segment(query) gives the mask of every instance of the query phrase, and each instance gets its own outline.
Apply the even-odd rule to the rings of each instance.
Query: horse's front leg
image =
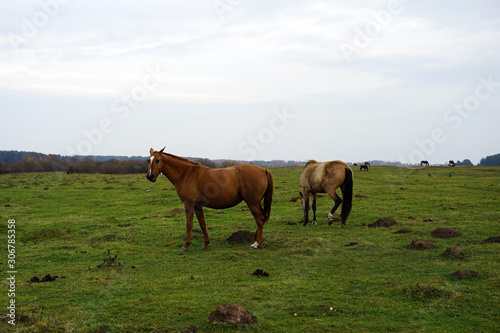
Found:
[[[310,205],[309,198],[310,196],[308,192],[304,191],[304,194],[302,195],[303,213],[303,222],[304,222],[303,226],[307,226],[307,224],[309,220],[309,203]]]
[[[316,207],[317,193],[313,193],[312,196],[312,202],[313,220],[313,225],[317,225],[316,214]]]
[[[207,230],[203,212],[202,207],[198,208],[195,207],[194,211],[196,215],[200,226],[203,233],[205,242],[204,243],[203,249],[207,249],[210,242],[210,241]]]
[[[185,204],[186,220],[186,224],[187,230],[186,237],[186,241],[184,245],[181,249],[181,251],[187,251],[189,246],[191,243],[192,230],[193,224],[194,208],[190,206],[186,205]]]

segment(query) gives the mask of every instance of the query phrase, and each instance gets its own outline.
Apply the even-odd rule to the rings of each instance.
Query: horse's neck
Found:
[[[195,165],[187,161],[185,161],[173,155],[162,154],[163,160],[163,167],[162,171],[165,175],[171,182],[175,186],[177,182],[183,179],[184,177]]]

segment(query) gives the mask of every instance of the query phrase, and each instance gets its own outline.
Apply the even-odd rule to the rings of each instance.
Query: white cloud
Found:
[[[342,154],[347,160],[355,160],[364,150],[397,159],[403,147],[412,147],[419,134],[439,126],[444,111],[474,91],[478,77],[491,75],[499,82],[498,59],[500,55],[500,38],[499,4],[494,1],[466,2],[460,1],[452,6],[428,1],[399,1],[401,11],[373,36],[366,47],[358,49],[349,63],[339,48],[342,43],[351,43],[375,16],[388,9],[389,1],[342,1],[304,3],[300,1],[241,2],[221,19],[211,1],[69,2],[25,44],[14,50],[7,36],[12,33],[22,34],[24,18],[31,20],[40,9],[39,4],[26,1],[2,3],[0,9],[7,19],[0,22],[0,103],[7,105],[11,124],[22,121],[15,114],[23,114],[24,124],[35,135],[44,136],[39,124],[44,122],[43,114],[50,114],[53,128],[74,128],[72,139],[70,132],[64,132],[68,140],[78,140],[81,130],[92,128],[103,117],[113,116],[110,105],[120,94],[129,92],[144,79],[145,68],[158,65],[167,73],[165,81],[123,121],[116,120],[116,130],[107,141],[95,149],[101,154],[113,153],[113,143],[132,139],[124,133],[134,131],[145,133],[152,126],[150,119],[182,119],[173,131],[178,136],[189,131],[192,141],[177,149],[186,151],[182,154],[233,157],[238,143],[264,126],[271,109],[285,106],[303,117],[276,138],[262,154],[263,158],[283,158],[308,159],[310,154],[323,156],[318,159],[329,159],[322,149],[302,145],[303,128],[321,128],[314,132],[317,140],[336,144],[330,135],[348,137],[354,133],[368,133],[371,136],[369,149],[361,137],[353,135],[350,148],[342,147]],[[469,135],[486,135],[477,129],[490,124],[489,117],[474,116]],[[161,141],[161,134],[154,137],[139,135],[131,155],[141,154],[139,146],[149,146],[149,140]],[[493,114],[487,110],[498,109],[498,98],[484,102],[486,116]],[[9,140],[1,140],[0,149],[31,149],[28,142],[23,147],[9,147]],[[47,141],[44,152],[67,153]],[[400,133],[392,147],[389,143],[392,137],[391,128]],[[0,135],[6,138],[13,134],[8,128]],[[224,135],[208,135],[213,127]],[[263,119],[264,125],[247,121],[250,119]],[[66,117],[68,110],[79,117]],[[175,135],[168,135],[168,141],[175,141]],[[246,123],[238,120],[244,115]]]

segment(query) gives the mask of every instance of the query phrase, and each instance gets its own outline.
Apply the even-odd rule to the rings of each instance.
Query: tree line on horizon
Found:
[[[46,172],[66,172],[71,171],[77,173],[129,174],[132,173],[143,173],[147,172],[147,157],[135,156],[131,157],[123,156],[64,156],[53,154],[45,154],[33,152],[5,151],[0,151],[0,173]],[[227,167],[248,162],[241,161],[220,159],[216,160],[212,160],[207,158],[189,158],[192,160],[206,166],[213,168],[218,168]],[[252,161],[253,164],[264,166],[274,166],[281,167],[302,165],[306,162],[274,160],[276,161]]]
[[[129,174],[132,173],[143,173],[147,172],[147,157],[135,156],[131,157],[121,156],[64,156],[52,154],[48,155],[34,152],[4,151],[0,151],[0,173],[44,172],[68,172],[70,169],[77,173]],[[228,160],[221,159],[217,160],[213,160],[206,158],[189,158],[192,160],[206,166],[213,168],[227,167],[248,162],[244,161]],[[267,167],[277,167],[300,166],[304,165],[305,161],[294,161],[274,160],[272,161],[253,161],[249,163]],[[478,166],[496,166],[500,165],[500,153],[482,158]],[[378,160],[369,161],[372,166],[388,165],[393,166],[405,166],[398,162],[393,162]],[[456,165],[469,166],[473,165],[470,160],[466,159],[463,161],[457,161]]]

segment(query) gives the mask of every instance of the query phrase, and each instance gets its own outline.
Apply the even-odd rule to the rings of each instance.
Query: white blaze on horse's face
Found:
[[[149,160],[149,167],[147,175],[147,179],[153,182],[156,180],[156,176],[153,174],[152,169],[155,156],[151,156]]]
[[[149,160],[149,167],[148,174],[151,174],[152,172],[152,168],[154,157],[155,156],[151,156]]]

